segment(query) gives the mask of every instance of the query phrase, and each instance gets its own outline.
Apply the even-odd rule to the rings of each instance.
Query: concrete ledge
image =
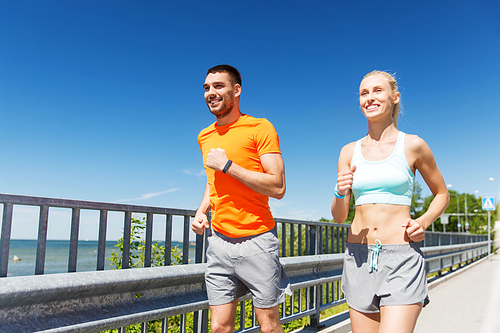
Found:
[[[311,327],[307,327],[301,328],[292,332],[293,333],[310,333],[314,332],[329,333],[347,333],[351,331],[351,325],[349,315],[349,310],[340,313],[324,319],[320,323],[320,328],[318,329]]]

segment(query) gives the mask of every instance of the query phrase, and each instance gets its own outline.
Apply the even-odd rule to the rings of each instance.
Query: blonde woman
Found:
[[[331,207],[332,214],[336,222],[342,223],[348,215],[351,193],[355,199],[355,216],[349,231],[342,282],[342,289],[346,296],[350,311],[352,329],[354,333],[413,332],[418,317],[427,298],[427,285],[424,259],[417,242],[424,240],[424,232],[445,210],[450,199],[447,188],[430,149],[422,138],[404,133],[397,129],[400,97],[396,81],[391,74],[381,71],[374,71],[364,76],[359,89],[360,108],[368,121],[368,132],[366,136],[343,147],[340,153],[338,164],[338,175],[334,198]],[[414,179],[417,169],[435,197],[426,213],[414,221],[409,217]]]

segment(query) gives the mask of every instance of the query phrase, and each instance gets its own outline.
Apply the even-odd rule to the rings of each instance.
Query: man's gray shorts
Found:
[[[252,294],[254,306],[258,308],[271,308],[285,301],[285,293],[291,295],[289,279],[279,261],[279,241],[274,230],[259,235],[239,238],[231,238],[212,230],[208,238],[207,261],[207,267],[205,275],[209,305],[220,305],[229,303],[249,292]]]
[[[342,280],[342,290],[346,296],[348,305],[355,310],[365,313],[374,313],[379,312],[381,306],[396,305],[407,305],[422,302],[427,296],[427,282],[424,258],[418,243],[383,245],[379,252],[378,269],[370,271],[369,267],[372,263],[372,257],[371,253],[376,246],[348,243],[345,253]]]

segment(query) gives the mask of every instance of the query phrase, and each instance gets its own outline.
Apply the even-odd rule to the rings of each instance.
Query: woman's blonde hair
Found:
[[[363,76],[363,80],[366,78],[376,75],[380,75],[387,79],[387,80],[391,87],[392,93],[393,98],[397,92],[398,94],[398,87],[397,82],[393,75],[389,73],[384,71],[375,70]],[[393,122],[396,128],[398,127],[399,109],[399,102],[395,104],[394,104],[393,108],[392,115]]]

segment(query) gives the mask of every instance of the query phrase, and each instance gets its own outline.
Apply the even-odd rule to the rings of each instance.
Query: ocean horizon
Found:
[[[7,276],[26,276],[35,274],[35,264],[37,241],[36,239],[11,239],[10,244],[9,259]],[[69,250],[70,240],[47,240],[45,260],[45,269],[44,274],[67,273],[68,271]],[[98,241],[94,240],[79,240],[78,244],[77,263],[77,272],[90,271],[95,271],[97,266],[97,257]],[[106,241],[106,246],[105,253],[106,261],[104,266],[105,270],[114,269],[112,262],[107,258],[111,258],[111,253],[120,251],[116,246],[118,241]],[[190,243],[189,250],[189,258],[194,259],[195,246]],[[176,241],[172,241],[172,249],[176,246],[182,250],[182,242]],[[14,260],[15,257],[20,260]],[[165,242],[157,242],[162,244]]]

